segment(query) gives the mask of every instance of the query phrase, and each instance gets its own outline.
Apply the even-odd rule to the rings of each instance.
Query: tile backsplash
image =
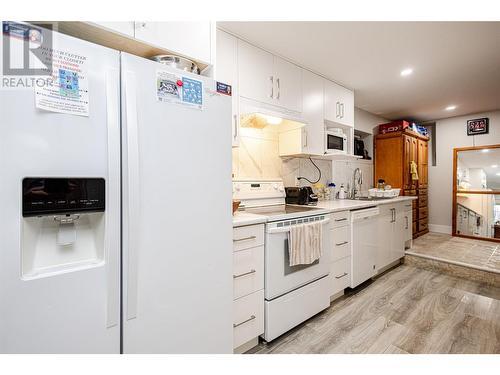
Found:
[[[233,175],[235,179],[241,178],[262,179],[283,179],[285,186],[295,186],[297,177],[301,176],[315,182],[319,175],[318,171],[308,158],[283,158],[279,156],[278,126],[269,125],[260,128],[250,127],[240,127],[240,146],[233,149]],[[313,159],[322,172],[320,182],[326,185],[333,181],[337,187],[337,191],[342,183],[346,187],[351,185],[354,170],[358,167],[361,169],[363,177],[362,191],[366,191],[373,186],[373,165],[366,161],[335,161],[319,159]],[[300,186],[310,185],[306,180],[300,180]]]

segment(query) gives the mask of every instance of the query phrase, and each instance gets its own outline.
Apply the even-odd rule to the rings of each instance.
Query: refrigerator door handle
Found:
[[[127,294],[126,301],[126,319],[130,320],[137,317],[137,299],[138,289],[137,282],[138,277],[137,273],[138,251],[138,238],[140,207],[138,200],[140,196],[139,177],[139,153],[138,134],[137,113],[136,80],[135,74],[127,70],[125,73],[125,92],[127,159],[127,187],[124,192],[126,205],[128,212],[124,212],[124,217],[126,221],[123,248],[126,249],[127,259],[126,290]]]
[[[106,214],[106,242],[105,249],[107,288],[106,327],[109,328],[119,324],[120,314],[120,247],[119,243],[120,223],[120,201],[110,195],[110,191],[115,191],[115,187],[120,189],[120,114],[119,116],[120,106],[119,98],[120,76],[119,69],[110,69],[106,71],[106,102],[107,118],[108,140],[108,168],[109,172],[107,184],[108,184],[107,194],[108,210]]]

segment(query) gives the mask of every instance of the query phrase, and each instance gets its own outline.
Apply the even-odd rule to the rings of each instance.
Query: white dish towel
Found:
[[[292,226],[288,235],[289,245],[289,265],[294,266],[302,264],[310,264],[319,259],[322,255],[323,250],[322,247],[322,223],[317,222],[313,223],[309,223]]]

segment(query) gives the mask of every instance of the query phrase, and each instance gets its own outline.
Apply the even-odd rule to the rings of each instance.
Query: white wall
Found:
[[[451,232],[452,219],[452,214],[453,160],[453,148],[485,145],[496,144],[500,144],[500,111],[495,111],[437,120],[436,123],[436,166],[429,165],[429,187],[428,191],[429,199],[429,221],[430,229],[439,228],[443,230],[446,228]],[[471,136],[467,136],[466,125],[468,119],[487,117],[489,118],[489,134],[485,135]]]
[[[380,117],[356,107],[355,106],[354,120],[354,124],[355,130],[359,130],[372,135],[363,139],[365,144],[365,149],[367,149],[370,157],[373,159],[374,154],[373,151],[373,135],[377,134],[378,125],[389,122],[387,119]]]

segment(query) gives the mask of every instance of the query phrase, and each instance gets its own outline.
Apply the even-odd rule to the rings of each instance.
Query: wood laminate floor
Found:
[[[500,244],[494,242],[450,236],[451,235],[430,232],[414,240],[412,248],[407,252],[425,256],[430,256],[447,261],[453,261],[474,266],[478,266],[495,272],[500,272]]]
[[[333,303],[328,309],[312,318],[281,337],[266,345],[262,343],[251,352],[258,354],[291,353],[297,354],[320,353],[390,353],[394,354],[421,353],[500,353],[500,288],[405,265],[401,265],[376,279],[349,292],[343,297]]]

